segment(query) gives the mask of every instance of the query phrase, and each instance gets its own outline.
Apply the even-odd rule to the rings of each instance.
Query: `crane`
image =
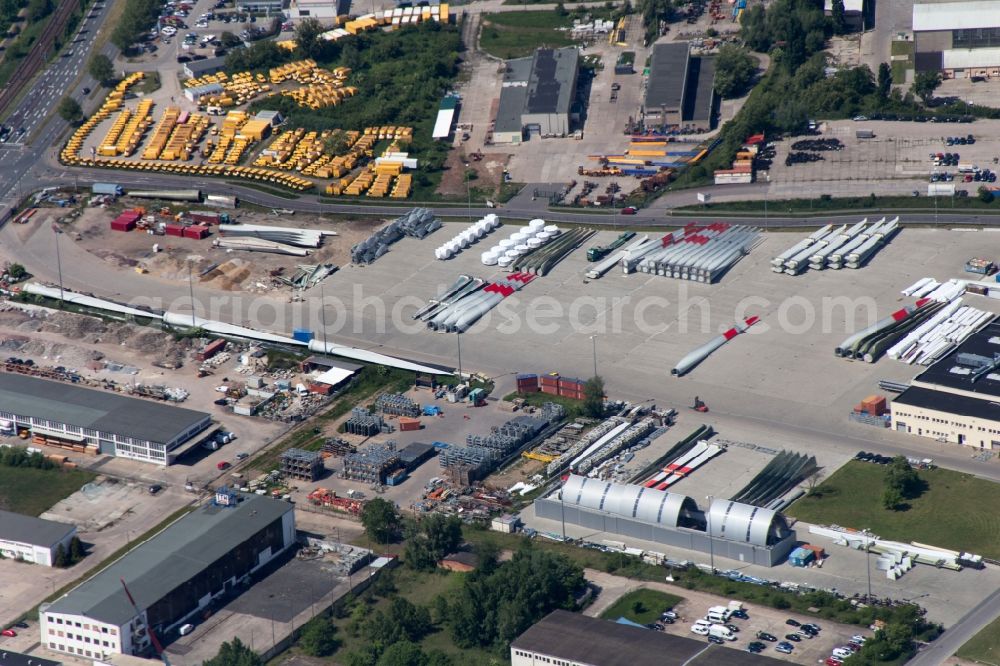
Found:
[[[152,644],[157,655],[163,662],[167,666],[171,666],[167,656],[155,633],[151,627],[147,627]],[[123,578],[119,578],[127,597],[130,603],[135,611],[137,616],[141,614]]]

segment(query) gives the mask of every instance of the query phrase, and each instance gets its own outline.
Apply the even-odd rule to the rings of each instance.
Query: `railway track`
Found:
[[[44,67],[46,60],[46,55],[52,47],[57,37],[63,32],[68,21],[73,12],[74,8],[78,6],[78,0],[61,0],[53,15],[40,36],[5,86],[0,91],[0,118],[17,97],[27,86],[39,71]]]

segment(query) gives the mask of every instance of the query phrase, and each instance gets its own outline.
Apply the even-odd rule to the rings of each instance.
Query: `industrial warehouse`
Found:
[[[234,594],[252,575],[289,549],[295,542],[294,506],[287,502],[220,488],[213,502],[191,512],[51,604],[43,604],[39,611],[41,641],[51,650],[97,660],[108,654],[148,655],[177,628],[199,616],[218,601]]]
[[[910,387],[891,402],[892,427],[897,431],[982,449],[1000,450],[1000,374],[997,370],[1000,357],[1000,323],[993,322],[968,338],[952,352],[932,365],[912,381]]]
[[[654,46],[650,62],[650,73],[642,108],[643,122],[649,126],[679,126],[686,123],[709,126],[713,119],[716,100],[714,91],[715,69],[715,59],[690,56],[690,45],[686,42],[669,42]]]
[[[0,510],[0,553],[3,557],[46,566],[54,566],[57,549],[61,545],[68,554],[71,540],[76,534],[76,527],[70,524],[37,518],[7,511]]]
[[[493,134],[495,143],[520,143],[524,138],[539,137],[564,136],[569,134],[572,120],[571,113],[576,94],[577,79],[579,68],[579,50],[573,47],[557,49],[538,49],[532,57],[516,59],[507,61],[502,90]]]
[[[573,474],[557,492],[534,502],[537,517],[573,524],[600,531],[729,558],[733,560],[767,566],[775,566],[783,561],[796,543],[795,532],[789,528],[783,516],[776,511],[729,500],[714,499],[707,511],[700,509],[691,497],[639,485],[629,485],[603,481]]]
[[[0,375],[0,419],[12,421],[17,431],[37,439],[36,443],[68,449],[81,453],[109,455],[169,466],[182,454],[197,443],[195,438],[212,424],[210,414],[193,410],[167,406],[149,401],[76,386],[71,384],[6,373]]]
[[[1000,75],[1000,12],[996,3],[989,0],[969,0],[954,2],[914,3],[912,17],[915,65],[916,71],[939,71],[949,78],[993,77]]]

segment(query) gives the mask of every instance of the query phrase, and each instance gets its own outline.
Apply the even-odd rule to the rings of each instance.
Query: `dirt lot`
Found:
[[[728,599],[663,583],[636,583],[627,579],[588,569],[585,573],[586,578],[599,586],[601,591],[596,602],[585,611],[586,615],[597,617],[628,591],[643,587],[681,596],[685,599],[674,610],[681,616],[675,624],[666,626],[666,633],[698,639],[690,630],[691,624],[705,615],[711,606],[728,604]],[[766,643],[765,655],[799,664],[817,663],[829,656],[834,648],[846,644],[850,637],[856,634],[871,635],[870,631],[858,627],[836,624],[826,621],[817,621],[821,629],[820,635],[813,639],[804,639],[794,645],[794,651],[787,656],[774,650],[776,643]],[[748,620],[731,620],[740,630],[737,640],[725,643],[727,647],[744,651],[748,644],[756,639],[755,634],[759,631],[770,633],[783,641],[786,634],[794,632],[795,628],[785,624],[786,619],[793,618],[801,623],[812,622],[811,618],[751,604],[744,604],[749,616]]]
[[[289,288],[276,279],[277,275],[292,275],[298,263],[332,263],[342,267],[350,262],[350,247],[368,236],[380,225],[381,221],[335,221],[327,217],[299,214],[292,218],[242,210],[236,215],[239,223],[282,226],[292,224],[296,227],[335,230],[338,235],[326,237],[323,245],[306,258],[291,257],[277,254],[228,251],[213,247],[213,239],[219,237],[216,230],[204,240],[150,235],[137,230],[130,233],[112,232],[108,223],[118,214],[110,209],[86,208],[72,224],[68,235],[87,251],[118,268],[146,270],[153,275],[169,280],[187,281],[189,266],[199,284],[215,289],[259,293]],[[171,214],[192,208],[187,206],[169,208]],[[159,221],[170,222],[170,215],[159,215]],[[154,244],[158,246],[159,252],[152,251]]]

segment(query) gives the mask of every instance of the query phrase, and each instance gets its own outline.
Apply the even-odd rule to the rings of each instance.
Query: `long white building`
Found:
[[[76,533],[76,527],[70,524],[37,518],[16,513],[0,510],[0,553],[6,558],[48,566],[53,566],[58,548],[61,544],[68,555],[70,542]]]

